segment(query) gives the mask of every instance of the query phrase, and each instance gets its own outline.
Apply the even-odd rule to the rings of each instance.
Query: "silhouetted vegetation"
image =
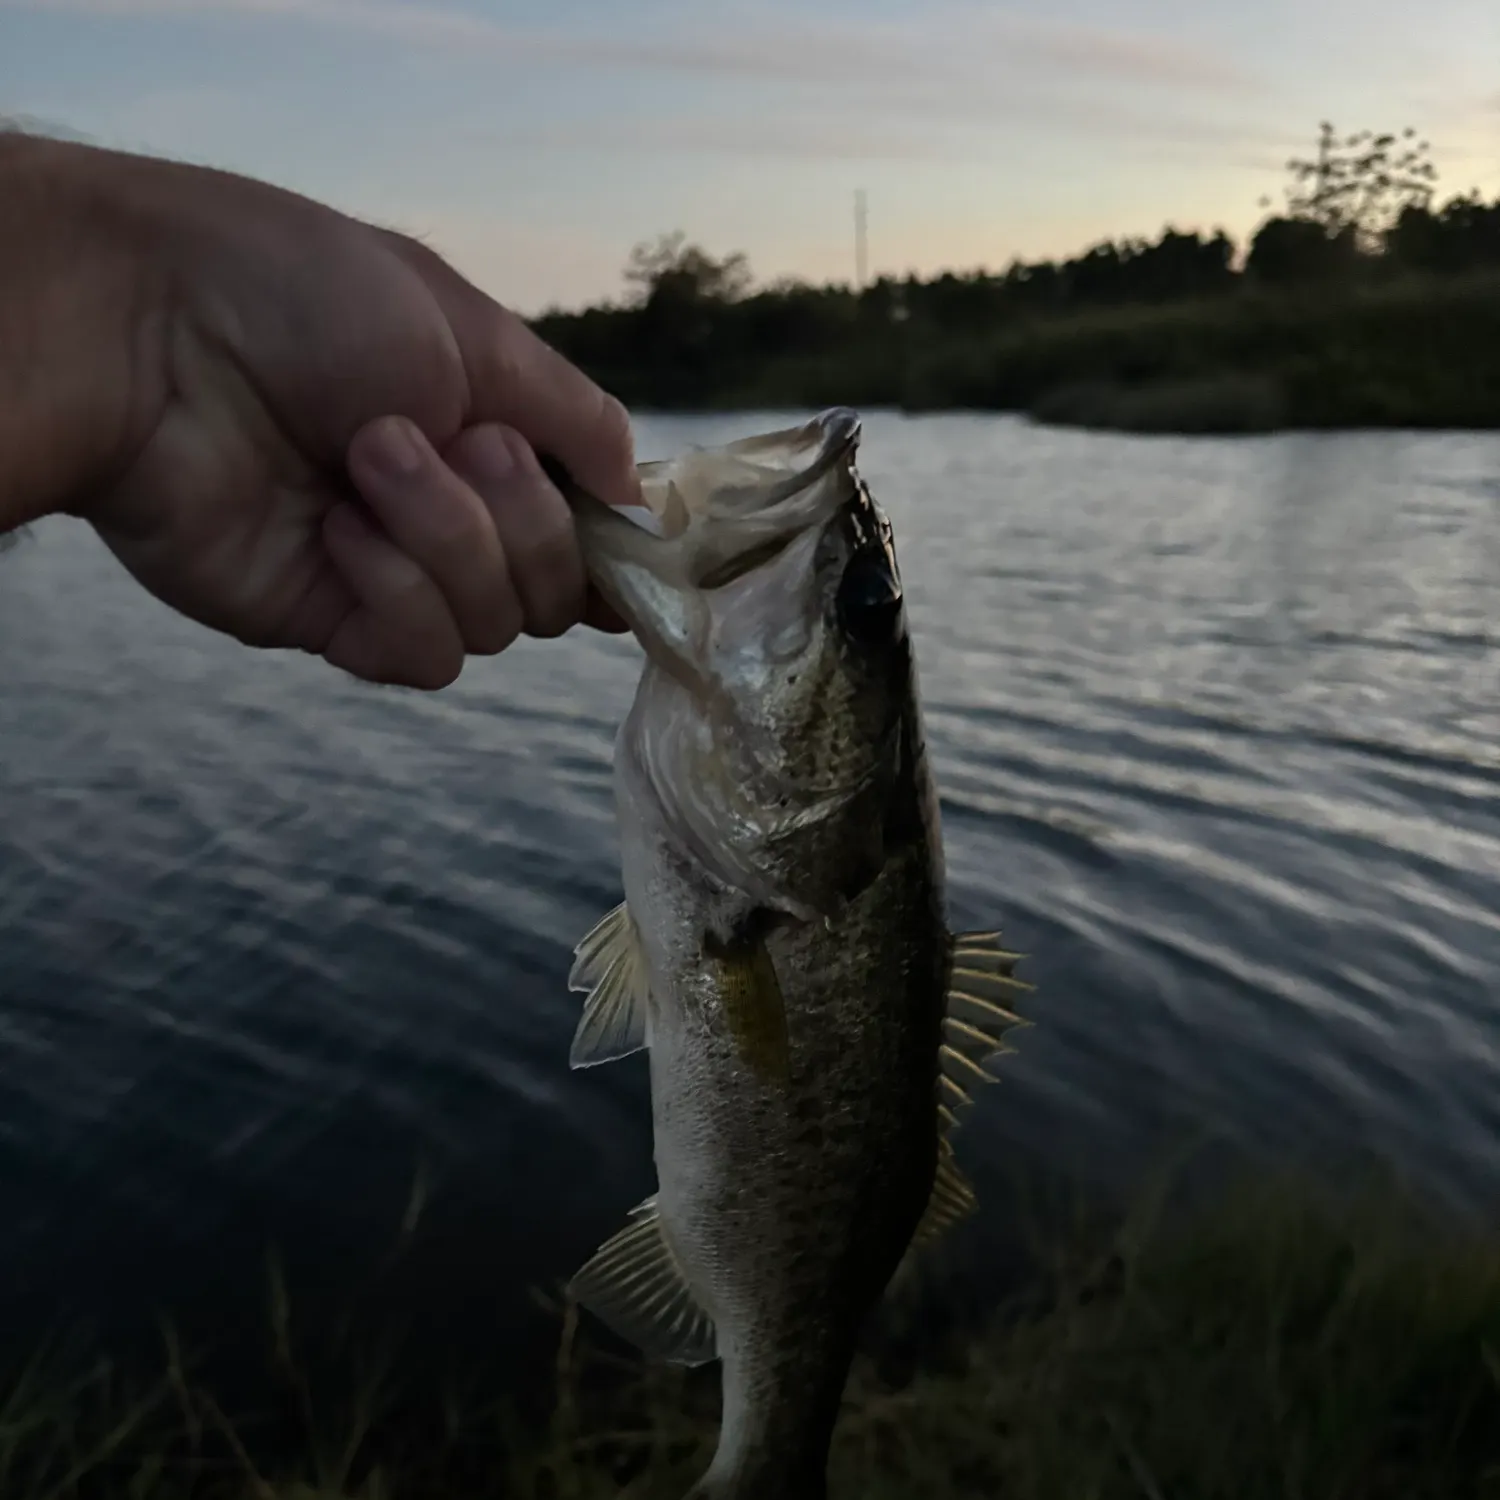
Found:
[[[1238,1500],[1341,1496],[1372,1500],[1451,1500],[1500,1494],[1500,1252],[1491,1238],[1430,1219],[1393,1193],[1335,1205],[1323,1191],[1260,1182],[1184,1219],[1161,1219],[1152,1196],[1120,1227],[1051,1244],[1038,1282],[979,1327],[953,1333],[913,1361],[872,1345],[854,1368],[835,1440],[830,1473],[832,1500],[965,1497]],[[64,1380],[61,1365],[35,1364],[0,1381],[0,1494],[29,1500],[499,1500],[677,1500],[706,1464],[717,1433],[717,1370],[648,1369],[601,1354],[567,1312],[547,1413],[523,1424],[503,1401],[442,1401],[443,1420],[411,1419],[412,1388],[372,1365],[344,1364],[341,1400],[307,1379],[284,1308],[276,1314],[272,1356],[288,1393],[284,1411],[231,1422],[174,1350],[167,1379],[132,1394],[102,1365]],[[298,1434],[295,1454],[273,1440],[278,1429]]]
[[[717,258],[677,234],[635,249],[627,272],[629,294],[618,304],[544,314],[535,326],[548,339],[634,407],[664,409],[851,405],[1016,410],[1047,420],[1148,430],[1247,431],[1283,426],[1500,426],[1500,206],[1469,192],[1434,208],[1435,167],[1414,133],[1340,135],[1324,124],[1312,157],[1290,162],[1286,211],[1266,218],[1243,248],[1225,235],[1165,229],[1156,240],[1106,241],[1068,260],[1013,264],[1005,270],[880,279],[863,288],[784,281],[754,290],[743,254]]]

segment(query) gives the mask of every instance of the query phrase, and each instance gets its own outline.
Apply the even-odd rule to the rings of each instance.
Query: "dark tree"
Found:
[[[660,291],[681,301],[727,303],[739,300],[748,290],[752,279],[746,255],[735,252],[718,261],[697,245],[688,244],[681,230],[659,237],[655,243],[642,243],[633,247],[624,277],[635,290],[637,301],[646,302]]]
[[[1049,391],[1106,391],[1176,381],[1191,386],[1218,370],[1237,392],[1254,373],[1257,406],[1282,377],[1313,424],[1351,413],[1362,421],[1385,421],[1397,408],[1413,421],[1488,422],[1493,403],[1480,351],[1499,346],[1483,276],[1464,284],[1467,272],[1500,268],[1500,206],[1471,193],[1433,209],[1434,169],[1415,133],[1341,136],[1325,124],[1312,160],[1290,162],[1289,210],[1261,223],[1240,272],[1236,247],[1222,230],[1106,240],[1065,259],[1011,263],[1006,269],[882,277],[864,288],[784,280],[754,289],[744,254],[713,255],[678,232],[635,246],[623,275],[632,293],[624,304],[548,314],[536,322],[542,335],[633,406],[690,409],[716,405],[951,404],[1026,410]],[[1316,330],[1341,334],[1324,349]],[[1254,299],[1235,295],[1247,285],[1261,288]]]
[[[1346,274],[1357,265],[1359,254],[1352,229],[1347,227],[1331,231],[1318,221],[1302,218],[1273,218],[1266,221],[1254,235],[1245,268],[1252,279],[1266,284],[1284,286],[1327,281],[1337,276]]]
[[[1349,231],[1358,250],[1369,255],[1382,249],[1385,235],[1407,207],[1427,208],[1432,199],[1437,172],[1430,159],[1430,145],[1408,127],[1398,135],[1363,131],[1340,139],[1331,123],[1321,124],[1315,155],[1308,159],[1293,158],[1286,165],[1293,178],[1287,190],[1288,217],[1320,224],[1331,239]]]
[[[1395,262],[1410,269],[1450,275],[1478,269],[1500,269],[1500,201],[1487,206],[1475,191],[1452,199],[1435,213],[1425,207],[1407,206],[1386,236],[1386,251]]]

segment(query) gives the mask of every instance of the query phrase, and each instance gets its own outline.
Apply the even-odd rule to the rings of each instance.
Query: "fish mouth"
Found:
[[[716,449],[694,450],[670,460],[641,464],[638,469],[646,507],[657,520],[657,529],[664,538],[676,538],[696,522],[732,522],[764,530],[792,520],[799,508],[795,503],[843,462],[847,468],[862,435],[862,421],[853,409],[838,407],[823,411],[802,426],[738,440]]]
[[[549,461],[546,466],[572,509],[587,573],[651,656],[680,658],[688,648],[693,598],[731,583],[773,559],[798,537],[823,524],[861,494],[853,460],[862,432],[861,418],[850,408],[827,408],[802,426],[744,438],[717,448],[692,450],[673,459],[643,464],[638,467],[645,506],[635,519],[583,492]]]

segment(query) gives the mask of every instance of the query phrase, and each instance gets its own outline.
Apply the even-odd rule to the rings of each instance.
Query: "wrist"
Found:
[[[161,348],[168,299],[152,264],[143,216],[131,207],[129,185],[135,176],[131,159],[72,143],[0,133],[0,427],[0,533],[52,512],[82,513],[124,473],[157,420],[162,401]]]

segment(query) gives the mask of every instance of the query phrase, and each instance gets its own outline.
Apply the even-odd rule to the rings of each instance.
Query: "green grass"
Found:
[[[853,1373],[831,1463],[834,1497],[1003,1496],[1010,1500],[1420,1500],[1500,1496],[1500,1242],[1429,1219],[1389,1192],[1337,1209],[1309,1188],[1264,1182],[1231,1192],[1189,1220],[1159,1217],[1152,1200],[1106,1235],[1060,1242],[1028,1298],[902,1372],[875,1346]],[[273,1299],[273,1356],[285,1375],[302,1454],[271,1459],[258,1452],[257,1424],[232,1425],[174,1353],[165,1380],[134,1396],[102,1365],[68,1380],[45,1361],[14,1374],[0,1399],[0,1497],[19,1500],[132,1497],[330,1500],[506,1496],[521,1500],[677,1497],[706,1462],[714,1438],[716,1373],[646,1370],[602,1353],[571,1310],[563,1310],[551,1421],[527,1432],[502,1404],[454,1406],[443,1429],[404,1435],[401,1401],[373,1378],[351,1382],[341,1406],[316,1410],[298,1369],[285,1299]]]

